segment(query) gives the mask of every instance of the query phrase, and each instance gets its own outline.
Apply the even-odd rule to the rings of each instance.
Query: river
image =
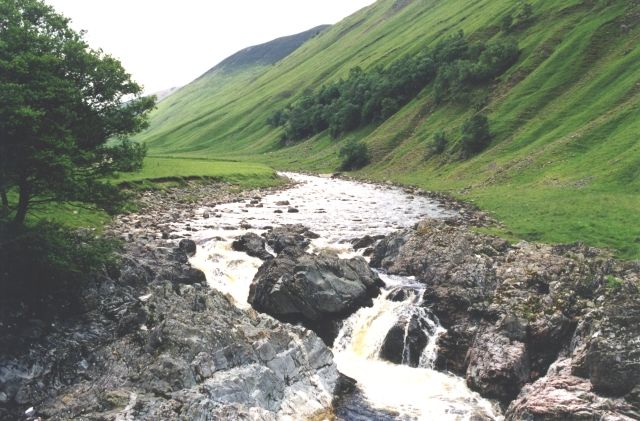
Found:
[[[386,284],[382,294],[375,300],[373,307],[361,309],[346,320],[333,348],[334,357],[340,371],[358,381],[358,391],[335,410],[338,419],[351,420],[381,419],[386,420],[465,420],[475,418],[502,419],[493,404],[467,388],[464,379],[436,371],[432,368],[437,352],[437,338],[444,330],[433,315],[421,304],[423,286],[410,277],[391,276],[379,273]],[[283,173],[297,183],[291,188],[248,201],[225,204],[198,210],[202,218],[188,222],[192,237],[200,247],[190,263],[207,274],[208,285],[229,295],[240,308],[248,308],[247,298],[251,281],[263,261],[232,250],[231,243],[237,237],[249,231],[260,234],[277,225],[301,223],[321,236],[311,243],[311,250],[332,249],[345,258],[357,255],[348,241],[366,235],[383,235],[412,225],[423,218],[443,218],[453,214],[424,196],[410,194],[398,188],[299,174]],[[428,344],[419,357],[410,355],[407,347],[403,353],[403,364],[393,364],[377,358],[388,330],[401,318],[416,318],[428,339]],[[388,295],[399,288],[406,291],[401,301],[388,300]],[[406,365],[412,359],[418,361],[417,368]]]

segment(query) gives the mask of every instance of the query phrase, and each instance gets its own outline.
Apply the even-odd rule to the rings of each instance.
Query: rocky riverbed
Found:
[[[176,419],[297,419],[301,416],[318,417],[331,410],[333,398],[349,383],[338,372],[330,351],[314,333],[306,329],[284,324],[255,312],[240,310],[223,294],[206,286],[205,275],[187,262],[195,250],[195,243],[185,238],[177,238],[169,232],[172,223],[193,218],[195,207],[256,197],[266,191],[232,191],[226,185],[193,185],[187,187],[143,193],[140,199],[142,212],[117,218],[109,229],[110,234],[126,240],[121,267],[97,274],[82,294],[82,310],[62,318],[53,314],[47,321],[31,320],[27,323],[3,325],[0,353],[0,419]]]
[[[624,420],[640,418],[640,266],[613,260],[607,253],[580,245],[556,246],[523,243],[512,245],[500,239],[472,232],[474,227],[492,222],[472,207],[436,197],[441,207],[415,189],[404,192],[378,190],[366,203],[352,191],[354,184],[343,183],[333,200],[313,208],[304,195],[322,195],[327,182],[311,179],[309,191],[238,191],[222,184],[195,184],[140,194],[141,211],[115,219],[108,232],[125,241],[122,264],[96,274],[81,294],[80,309],[72,314],[52,312],[46,320],[17,315],[0,326],[0,419],[279,419],[430,419],[489,419],[502,417],[482,396],[501,404],[505,419],[593,419]],[[338,372],[340,367],[362,380],[360,385]],[[348,209],[354,210],[347,221],[336,220]],[[321,230],[329,221],[336,229]],[[233,270],[238,279],[220,272]],[[378,216],[368,221],[366,211]]]

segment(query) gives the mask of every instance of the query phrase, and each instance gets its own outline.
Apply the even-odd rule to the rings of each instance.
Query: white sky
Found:
[[[119,59],[138,83],[144,85],[146,93],[150,93],[187,84],[230,55],[243,48],[269,41],[278,37],[298,33],[318,25],[335,23],[363,7],[372,4],[375,0],[44,0],[60,13],[72,19],[72,27],[77,30],[87,30],[86,39],[93,48],[99,48]]]

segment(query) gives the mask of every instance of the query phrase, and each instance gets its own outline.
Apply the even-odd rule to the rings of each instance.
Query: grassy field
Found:
[[[380,0],[334,26],[273,66],[257,66],[237,72],[212,72],[160,103],[149,128],[136,139],[146,142],[154,156],[230,159],[266,164],[278,169],[332,171],[339,166],[338,150],[350,139],[366,142],[372,155],[372,164],[354,175],[363,178],[394,181],[449,193],[478,204],[505,223],[507,236],[549,242],[584,241],[595,246],[614,248],[621,258],[640,259],[640,153],[640,15],[640,5],[633,2],[608,2],[573,0],[558,2],[530,0],[535,14],[530,23],[514,28],[508,36],[515,37],[522,51],[520,60],[489,89],[473,93],[476,97],[487,96],[483,111],[490,119],[493,140],[488,150],[464,162],[457,155],[461,124],[476,111],[467,103],[447,103],[436,107],[430,87],[380,126],[365,128],[334,141],[325,133],[286,149],[277,145],[281,130],[270,128],[265,122],[270,113],[326,83],[344,76],[356,65],[366,68],[387,63],[462,30],[472,39],[489,41],[505,36],[499,29],[503,15],[517,13],[520,3],[509,0],[431,0],[403,2]],[[445,130],[450,144],[443,156],[427,157],[427,148],[436,130]]]
[[[255,188],[275,186],[282,182],[273,169],[263,164],[202,159],[183,159],[146,157],[142,171],[122,174],[112,180],[124,187],[147,188],[160,188],[179,184],[187,180],[201,180],[225,182],[243,188]],[[27,223],[32,224],[41,220],[49,220],[61,223],[72,228],[93,228],[99,231],[110,220],[110,216],[103,211],[94,208],[72,203],[50,203],[43,205],[35,206],[29,211]],[[11,203],[17,203],[17,194],[10,192],[9,197]]]
[[[140,172],[122,174],[114,180],[118,183],[125,183],[146,182],[150,183],[157,182],[177,181],[189,179],[212,179],[238,185],[242,187],[264,187],[276,185],[280,182],[274,170],[266,165],[257,163],[226,161],[203,159],[169,158],[147,157],[144,162],[143,168]]]

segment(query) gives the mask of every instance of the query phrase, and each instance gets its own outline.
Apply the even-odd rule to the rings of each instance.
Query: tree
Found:
[[[502,17],[500,26],[502,31],[504,32],[508,32],[511,30],[513,23],[513,18],[510,13]]]
[[[438,155],[444,152],[446,148],[447,144],[447,139],[446,134],[443,130],[439,130],[433,135],[433,140],[429,146],[429,151],[431,154]]]
[[[346,171],[357,170],[369,164],[370,158],[367,146],[363,143],[352,141],[340,148],[339,155],[343,160],[340,168]]]
[[[466,158],[485,149],[489,144],[492,138],[487,117],[481,114],[477,114],[464,122],[461,130],[462,134],[461,144],[463,157]]]
[[[92,203],[106,209],[112,209],[118,200],[117,189],[103,180],[106,176],[126,167],[132,168],[140,165],[144,147],[123,141],[127,136],[146,128],[148,112],[154,107],[155,97],[141,97],[142,89],[123,68],[119,61],[99,50],[90,49],[84,38],[84,33],[71,30],[68,19],[57,13],[41,0],[0,0],[0,194],[15,188],[19,194],[13,222],[21,226],[31,205],[45,201],[74,201]],[[121,143],[109,147],[106,142],[113,138],[120,139]]]

